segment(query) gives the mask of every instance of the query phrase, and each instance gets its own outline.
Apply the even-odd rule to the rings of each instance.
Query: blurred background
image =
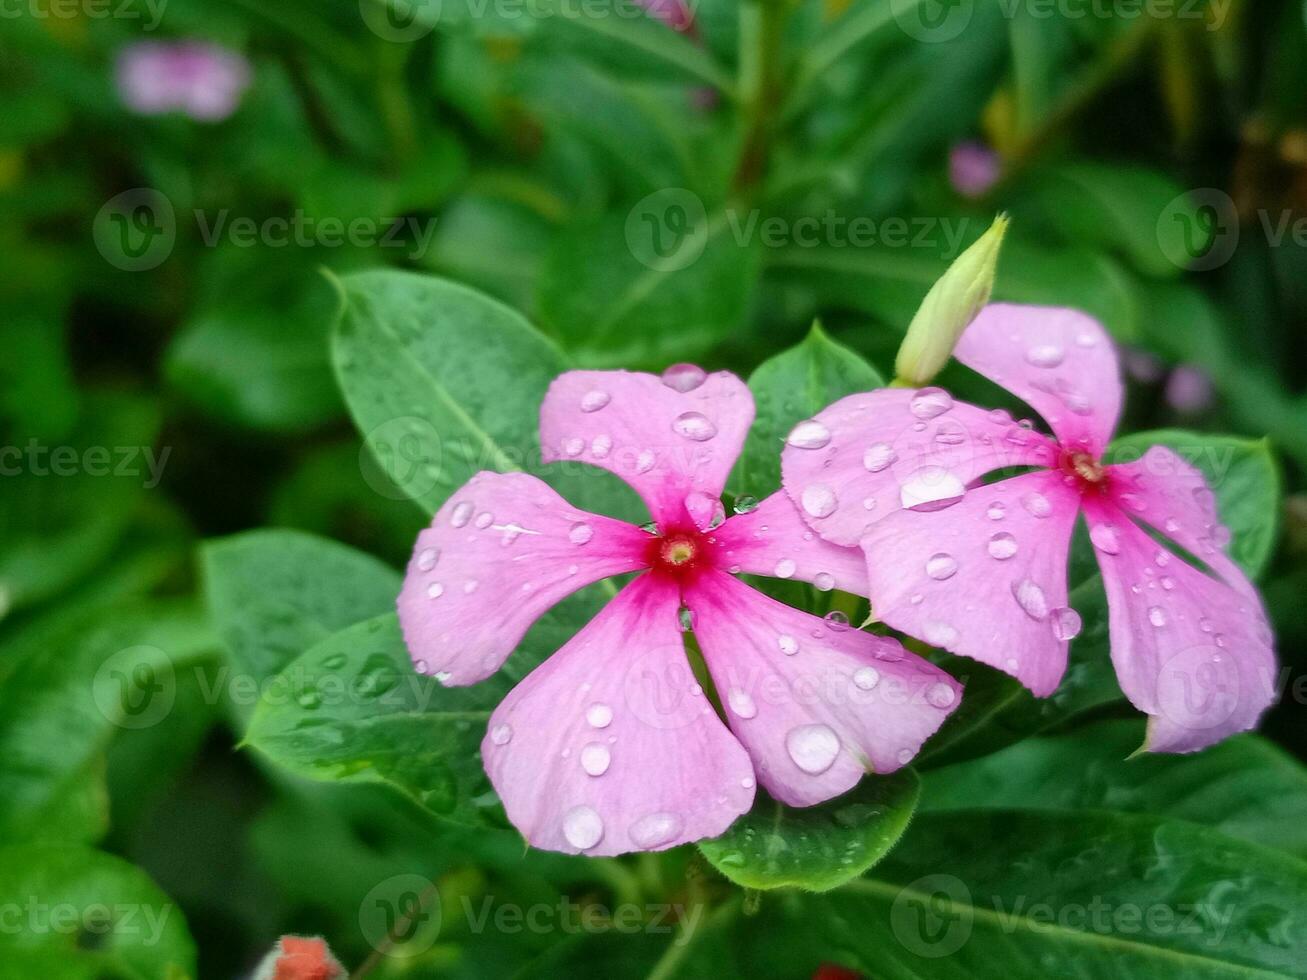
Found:
[[[0,839],[17,849],[0,863],[17,891],[85,866],[131,895],[166,893],[177,909],[158,942],[121,956],[84,929],[68,947],[29,942],[29,964],[51,963],[49,976],[162,976],[159,949],[206,977],[243,976],[285,931],[326,934],[345,963],[375,976],[450,976],[675,973],[663,936],[604,936],[594,949],[559,931],[477,934],[462,916],[408,960],[382,955],[360,903],[378,885],[410,872],[438,882],[445,907],[493,893],[548,905],[728,887],[681,853],[656,864],[526,855],[511,833],[434,832],[423,814],[383,787],[310,784],[236,748],[250,707],[221,685],[229,639],[213,624],[196,558],[200,542],[266,526],[297,529],[346,543],[400,568],[425,517],[363,450],[333,373],[328,341],[340,300],[327,275],[385,265],[465,282],[521,311],[579,365],[657,370],[684,359],[742,374],[805,338],[813,322],[889,376],[900,336],[929,286],[1002,209],[1012,216],[995,296],[1083,308],[1101,319],[1123,348],[1129,388],[1123,431],[1174,427],[1267,439],[1285,494],[1265,523],[1270,559],[1263,581],[1290,692],[1303,669],[1307,578],[1307,44],[1303,4],[1282,0],[630,0],[0,0]],[[155,724],[109,722],[87,692],[116,650],[155,645],[210,667]],[[780,900],[751,910],[758,975],[807,977],[828,957],[767,925],[796,911]],[[1290,755],[1307,753],[1292,697],[1268,717],[1265,733]],[[979,382],[953,368],[943,382],[966,396]]]

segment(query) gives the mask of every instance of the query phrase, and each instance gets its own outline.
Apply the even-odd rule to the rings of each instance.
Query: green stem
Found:
[[[757,184],[766,171],[781,87],[780,73],[783,37],[787,11],[786,0],[741,0],[740,12],[739,90],[745,125],[744,141],[734,180],[735,190],[744,190]]]

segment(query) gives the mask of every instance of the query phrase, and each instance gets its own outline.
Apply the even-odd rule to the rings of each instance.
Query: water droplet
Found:
[[[1202,632],[1207,633],[1211,633],[1213,629],[1213,625],[1210,619],[1204,617],[1199,620],[1199,625]]]
[[[824,621],[831,630],[837,632],[841,632],[849,629],[849,620],[847,614],[840,610],[832,610],[823,617]]]
[[[1052,505],[1045,495],[1037,491],[1033,491],[1024,495],[1021,499],[1022,506],[1030,515],[1041,519],[1049,516],[1052,511]]]
[[[586,711],[586,720],[592,727],[601,729],[608,727],[613,718],[612,709],[606,704],[597,702],[590,705]]]
[[[599,411],[609,404],[611,397],[609,393],[600,389],[595,389],[586,393],[582,398],[580,404],[581,411],[585,413],[591,413]]]
[[[907,765],[912,759],[915,753],[910,749],[904,748],[898,752],[897,757],[900,764]]]
[[[474,526],[478,529],[484,529],[490,526],[494,519],[492,514],[488,511],[483,511],[475,517]]]
[[[602,838],[604,831],[602,820],[596,811],[588,806],[581,805],[571,808],[564,817],[563,826],[564,837],[571,846],[583,851],[594,847]]]
[[[682,606],[678,611],[678,620],[679,626],[682,632],[689,632],[694,629],[695,620],[693,611],[689,607]]]
[[[741,787],[748,789],[755,787],[755,780],[750,777],[745,777],[741,779]]]
[[[781,634],[778,639],[778,645],[781,652],[788,656],[795,655],[798,651],[799,647],[797,641],[792,635],[786,634]]]
[[[569,533],[569,540],[574,544],[579,545],[583,545],[589,542],[593,537],[593,530],[590,525],[584,522],[579,522],[571,526]]]
[[[1171,534],[1177,533],[1180,529],[1180,523],[1173,517],[1169,517],[1165,519],[1164,527],[1165,531]]]
[[[419,571],[426,572],[431,570],[435,565],[439,556],[439,550],[433,547],[429,547],[422,550],[419,554],[416,561],[416,566]]]
[[[463,590],[465,594],[471,594],[478,588],[479,582],[475,579],[470,579],[464,583]]]
[[[990,556],[998,560],[1006,560],[1015,556],[1018,550],[1018,545],[1014,536],[1006,532],[999,532],[990,537],[987,547]]]
[[[1088,349],[1096,346],[1098,342],[1098,338],[1092,333],[1085,332],[1077,335],[1076,340],[1077,346]]]
[[[1170,591],[1174,589],[1176,584],[1174,579],[1168,576],[1161,577],[1160,583],[1163,589],[1167,591]]]
[[[803,490],[801,496],[801,503],[805,512],[809,515],[818,519],[827,517],[837,509],[838,503],[836,496],[831,488],[823,484],[813,484]]]
[[[1090,530],[1090,540],[1096,548],[1104,553],[1114,555],[1120,552],[1120,541],[1118,532],[1115,526],[1111,524],[1095,524]]]
[[[813,583],[818,590],[825,592],[834,589],[836,582],[835,578],[832,574],[825,572],[819,572],[814,576]]]
[[[1148,618],[1150,623],[1156,628],[1163,628],[1167,623],[1167,617],[1165,612],[1160,606],[1153,606],[1148,609]]]
[[[989,519],[993,521],[998,521],[1004,519],[1007,509],[1005,504],[1000,501],[994,501],[987,509],[986,514]]]
[[[926,694],[927,702],[937,708],[944,709],[953,705],[956,699],[956,691],[948,684],[941,681],[934,684],[929,688]]]
[[[966,443],[969,437],[966,428],[956,421],[946,419],[939,424],[934,435],[935,442],[943,446],[957,446]]]
[[[747,495],[741,495],[735,499],[733,506],[733,512],[738,515],[742,515],[751,513],[757,509],[759,505],[757,498]]]
[[[916,472],[900,488],[900,501],[903,508],[919,512],[940,510],[957,503],[965,493],[965,486],[957,476],[942,466],[933,465],[924,467]]]
[[[429,584],[426,590],[427,597],[434,599],[439,598],[444,592],[443,584],[432,582],[434,583]]]
[[[451,524],[456,528],[461,528],[467,525],[473,515],[474,505],[468,501],[463,501],[456,505],[451,514]]]
[[[877,685],[880,679],[880,673],[873,667],[869,666],[865,666],[857,669],[852,676],[854,684],[859,688],[863,690],[871,690]]]
[[[1170,563],[1171,557],[1169,553],[1164,550],[1159,550],[1154,557],[1155,564],[1159,567],[1165,567]]]
[[[1047,617],[1049,609],[1045,593],[1039,585],[1030,579],[1024,579],[1014,585],[1012,591],[1016,600],[1026,614],[1036,620],[1042,620]]]
[[[611,762],[610,752],[606,745],[598,742],[591,742],[583,747],[579,756],[581,765],[585,772],[591,776],[595,777],[603,775],[608,769]]]
[[[498,724],[491,729],[490,734],[491,741],[494,745],[501,746],[506,744],[512,739],[512,728],[507,724]]]
[[[811,724],[798,726],[790,730],[786,737],[786,746],[788,754],[797,767],[811,775],[818,775],[827,771],[832,766],[840,751],[840,741],[835,731],[825,724]]]
[[[788,579],[795,574],[797,567],[795,562],[790,559],[780,559],[774,567],[774,573],[777,578]]]
[[[600,434],[593,439],[591,445],[591,452],[592,456],[598,459],[605,459],[610,453],[613,445],[611,437],[605,434]]]
[[[880,442],[868,447],[864,453],[863,460],[864,468],[869,472],[875,473],[882,471],[897,460],[897,455],[892,447],[888,443]]]
[[[661,379],[664,385],[682,393],[686,393],[696,389],[702,385],[707,377],[706,371],[696,365],[685,363],[680,363],[669,366],[663,373]]]
[[[636,472],[639,474],[647,473],[654,467],[656,460],[656,455],[651,451],[646,450],[639,453],[636,462]]]
[[[803,449],[820,449],[829,444],[831,437],[829,429],[822,423],[814,418],[799,423],[792,429],[787,439],[788,446]]]
[[[729,707],[735,714],[744,719],[750,719],[756,716],[757,710],[755,702],[747,692],[737,689],[729,691],[728,700]]]
[[[1082,628],[1082,620],[1080,616],[1075,610],[1068,607],[1060,607],[1052,610],[1049,615],[1054,637],[1060,641],[1069,641],[1078,636]]]
[[[1031,347],[1025,352],[1025,360],[1033,366],[1044,368],[1053,368],[1061,365],[1065,357],[1065,351],[1061,346],[1052,344],[1044,344]]]
[[[584,451],[585,445],[585,440],[580,437],[572,437],[564,440],[562,447],[565,454],[574,457],[578,456]]]
[[[958,635],[957,630],[949,624],[938,621],[926,622],[923,632],[926,640],[933,645],[939,647],[947,647],[957,641]]]
[[[1119,501],[1135,511],[1141,513],[1147,509],[1147,505],[1143,498],[1137,494],[1126,492],[1119,495]]]
[[[672,423],[672,427],[675,432],[685,438],[698,442],[710,440],[716,435],[717,430],[714,424],[705,416],[698,412],[685,412],[677,417]]]
[[[951,396],[941,388],[934,387],[922,388],[910,399],[909,408],[912,415],[919,419],[925,420],[932,419],[950,410],[953,404]]]
[[[949,554],[941,552],[933,555],[927,560],[925,566],[926,574],[933,579],[940,581],[946,580],[955,575],[958,569],[958,562]]]
[[[665,811],[648,815],[636,821],[629,829],[629,835],[633,843],[639,848],[648,849],[663,845],[677,838],[683,830],[683,821],[676,815]]]

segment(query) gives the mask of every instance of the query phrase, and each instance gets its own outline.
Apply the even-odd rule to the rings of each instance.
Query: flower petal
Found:
[[[1086,314],[1069,308],[993,303],[982,310],[962,336],[954,352],[958,360],[1020,397],[1043,417],[1057,437],[1067,448],[1080,448],[1099,456],[1111,437],[1120,415],[1123,395],[1119,361],[1112,341],[1099,322]]]
[[[933,510],[959,499],[967,485],[987,473],[1006,466],[1049,465],[1056,459],[1056,446],[1045,436],[1017,424],[1004,411],[991,412],[954,400],[940,388],[886,389],[848,396],[820,412],[814,419],[831,437],[815,449],[790,444],[781,455],[785,488],[806,522],[824,538],[837,545],[856,546],[870,526],[902,509]]]
[[[420,671],[439,675],[449,685],[467,685],[483,679],[499,668],[537,618],[566,596],[595,581],[643,567],[649,536],[632,525],[574,508],[543,482],[526,474],[481,472],[450,497],[418,538],[397,603],[406,644]]]
[[[766,576],[796,579],[812,583],[822,590],[836,589],[864,596],[868,593],[865,560],[860,550],[831,544],[819,537],[804,523],[792,501],[782,490],[769,496],[753,511],[731,517],[713,535],[721,555],[717,567]]]
[[[1137,462],[1109,467],[1113,497],[1118,506],[1135,520],[1144,522],[1211,567],[1233,588],[1255,598],[1257,594],[1253,585],[1225,551],[1230,532],[1220,524],[1215,498],[1202,473],[1168,447],[1154,444]]]
[[[511,819],[532,845],[549,850],[600,855],[660,849],[720,834],[753,804],[754,774],[748,755],[717,717],[689,667],[677,621],[679,593],[672,583],[645,574],[628,585],[576,636],[519,684],[493,713],[482,750],[488,774]]]
[[[853,787],[866,772],[889,773],[908,763],[959,702],[962,687],[943,671],[904,650],[897,641],[828,622],[777,602],[724,573],[713,571],[699,579],[687,590],[686,601],[695,614],[695,631],[733,731],[752,755],[759,779],[773,797],[793,806],[807,806],[830,799]]]
[[[890,626],[955,653],[978,660],[1013,675],[1039,697],[1055,690],[1066,668],[1069,637],[1079,630],[1079,618],[1067,608],[1066,573],[1070,538],[1079,507],[1079,495],[1056,474],[1043,470],[971,489],[955,507],[933,514],[903,513],[874,525],[864,538],[873,613]]]
[[[541,448],[545,462],[573,459],[604,468],[622,478],[638,492],[661,527],[684,522],[686,496],[695,491],[719,497],[754,417],[753,397],[742,381],[726,371],[709,375],[686,364],[670,369],[663,378],[650,374],[621,371],[572,371],[559,376],[551,385],[541,409]]]
[[[1096,549],[1108,600],[1112,658],[1122,690],[1134,705],[1150,716],[1146,746],[1151,751],[1190,752],[1212,744],[1231,734],[1253,728],[1274,698],[1276,665],[1271,633],[1259,600],[1205,574],[1159,546],[1118,507],[1107,501],[1088,501],[1085,514],[1096,539],[1111,546]]]

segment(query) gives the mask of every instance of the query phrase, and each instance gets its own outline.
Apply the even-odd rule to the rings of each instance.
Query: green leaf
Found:
[[[698,844],[705,857],[725,876],[743,888],[768,889],[790,886],[815,891],[833,889],[862,874],[893,848],[907,826],[916,805],[920,782],[912,770],[906,769],[890,776],[867,775],[851,792],[821,805],[798,809],[785,806],[761,794],[752,811],[738,820],[723,836]]]
[[[338,279],[343,305],[332,344],[337,375],[357,425],[385,477],[432,514],[451,492],[481,470],[525,470],[543,478],[575,505],[612,516],[631,517],[640,512],[634,494],[613,476],[586,466],[581,474],[562,466],[542,466],[538,440],[538,417],[550,381],[569,367],[561,351],[515,311],[482,294],[449,281],[403,272],[375,270]]]
[[[749,386],[755,400],[756,416],[731,481],[737,493],[748,493],[760,499],[780,488],[780,455],[785,439],[795,424],[814,415],[834,402],[848,395],[883,387],[885,382],[882,376],[858,354],[830,338],[818,325],[814,324],[804,341],[762,363],[749,378]]]
[[[1280,471],[1267,441],[1176,430],[1156,430],[1131,434],[1114,441],[1106,454],[1109,460],[1125,461],[1139,458],[1151,445],[1166,445],[1201,471],[1216,496],[1219,515],[1232,533],[1229,555],[1251,576],[1256,577],[1266,568],[1275,547],[1282,496]]]
[[[934,770],[925,777],[921,805],[922,812],[983,807],[1064,810],[1113,810],[1178,818],[1213,827],[1227,835],[1286,852],[1307,860],[1307,826],[1298,816],[1307,811],[1307,768],[1260,735],[1237,735],[1192,756],[1147,754],[1131,757],[1144,741],[1144,720],[1107,720],[1066,735],[1032,738],[978,761]]]
[[[85,801],[88,793],[102,795],[103,754],[113,740],[160,723],[174,708],[179,673],[214,657],[216,644],[203,616],[187,604],[151,602],[93,610],[45,629],[29,631],[6,644],[0,662],[0,754],[0,839],[95,839],[104,832],[103,818],[79,803],[75,809],[86,819],[71,822],[65,810],[69,799]]]
[[[652,194],[628,213],[610,214],[568,227],[555,239],[542,273],[539,300],[540,317],[582,364],[598,367],[659,367],[700,355],[742,327],[759,273],[758,235],[742,243],[728,215],[707,216],[700,200],[689,191],[674,188]]]
[[[207,542],[201,550],[207,608],[237,670],[261,682],[279,673],[288,663],[314,645],[350,625],[392,610],[402,582],[398,573],[375,558],[329,540],[296,531],[265,529]]]
[[[104,978],[188,980],[196,974],[196,951],[180,909],[141,870],[114,856],[79,847],[32,845],[0,847],[0,890],[13,904],[5,905],[8,921],[0,933],[0,971],[6,977],[58,976],[61,980],[100,980]]]
[[[317,780],[380,783],[401,791],[431,813],[457,823],[504,826],[480,760],[480,745],[491,712],[515,681],[560,647],[596,609],[596,590],[589,590],[552,608],[532,628],[504,669],[494,677],[470,687],[444,687],[435,678],[415,673],[394,613],[367,620],[333,635],[291,662],[273,682],[268,684],[250,722],[244,742],[289,770]]]
[[[10,447],[0,462],[6,473],[0,480],[0,613],[52,596],[97,565],[110,553],[123,531],[144,488],[154,488],[167,461],[168,448],[156,453],[153,444],[159,425],[159,412],[152,402],[128,395],[93,393],[84,396],[82,418],[67,439],[55,444],[32,438]]]
[[[1054,977],[1213,980],[1228,978],[1287,978],[1301,975],[1301,952],[1307,945],[1307,865],[1291,857],[1188,823],[1119,813],[971,810],[920,815],[895,851],[871,873],[837,891],[809,897],[810,913],[828,940],[855,965],[882,980],[1017,980]]]

